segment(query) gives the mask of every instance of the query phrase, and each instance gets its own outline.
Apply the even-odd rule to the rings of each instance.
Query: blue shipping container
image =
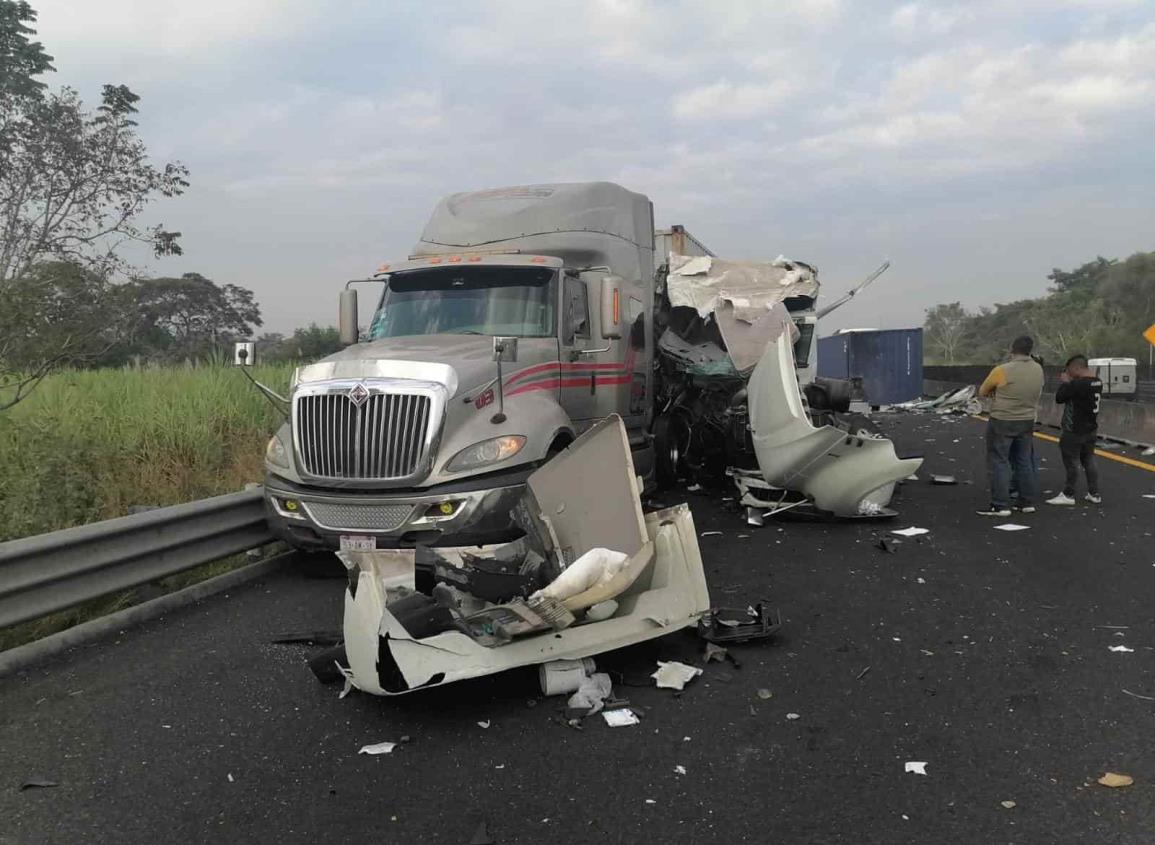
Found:
[[[865,399],[871,406],[890,405],[920,398],[922,394],[923,368],[922,328],[907,329],[856,331],[818,339],[818,376],[845,379],[861,379]]]

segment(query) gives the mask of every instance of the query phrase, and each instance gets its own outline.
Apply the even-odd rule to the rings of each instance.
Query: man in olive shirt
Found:
[[[1031,357],[1034,341],[1028,336],[1020,336],[1012,342],[1010,360],[995,367],[979,388],[979,396],[992,397],[986,437],[988,469],[991,489],[990,507],[977,513],[988,516],[1006,517],[1011,515],[1010,489],[1012,474],[1018,491],[1023,513],[1032,513],[1035,509],[1038,485],[1032,458],[1033,438],[1038,402],[1044,383],[1042,366]]]

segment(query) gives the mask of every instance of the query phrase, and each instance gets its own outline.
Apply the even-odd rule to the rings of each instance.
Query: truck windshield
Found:
[[[555,336],[555,271],[546,267],[480,266],[442,267],[394,273],[389,279],[369,329],[369,340],[405,336],[449,333],[535,337]]]

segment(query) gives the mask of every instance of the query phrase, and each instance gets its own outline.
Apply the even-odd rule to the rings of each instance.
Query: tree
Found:
[[[971,317],[959,302],[935,305],[927,310],[924,328],[924,336],[928,345],[938,353],[937,357],[947,364],[955,364],[960,345],[966,333]]]
[[[252,291],[232,284],[218,285],[198,273],[187,273],[178,278],[141,279],[129,286],[138,317],[133,332],[136,345],[145,354],[176,360],[187,358],[202,358],[238,339],[250,336],[255,328],[262,324],[259,306],[255,303]]]
[[[90,361],[111,330],[123,327],[121,320],[109,321],[109,312],[124,289],[110,284],[115,275],[129,270],[119,251],[126,241],[149,243],[156,255],[179,254],[179,233],[166,231],[162,225],[144,226],[139,218],[149,202],[158,196],[178,196],[187,186],[187,170],[177,162],[153,167],[135,128],[137,95],[123,85],[104,85],[99,108],[87,110],[76,92],[66,87],[52,93],[39,77],[54,70],[51,58],[33,38],[36,13],[24,0],[0,0],[0,323],[0,411],[20,401],[53,367]]]
[[[343,348],[338,329],[334,327],[321,327],[312,322],[307,328],[296,328],[291,342],[294,346],[293,357],[297,360],[315,360],[326,356],[338,351]]]

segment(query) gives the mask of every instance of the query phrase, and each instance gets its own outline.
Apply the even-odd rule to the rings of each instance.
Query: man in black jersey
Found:
[[[1054,505],[1074,505],[1079,466],[1083,468],[1087,484],[1086,500],[1095,504],[1101,502],[1094,456],[1098,425],[1097,420],[1102,394],[1102,383],[1089,367],[1086,356],[1076,355],[1069,359],[1060,377],[1061,383],[1055,394],[1056,403],[1064,405],[1061,430],[1060,449],[1066,473],[1066,479],[1063,491],[1046,503]]]

